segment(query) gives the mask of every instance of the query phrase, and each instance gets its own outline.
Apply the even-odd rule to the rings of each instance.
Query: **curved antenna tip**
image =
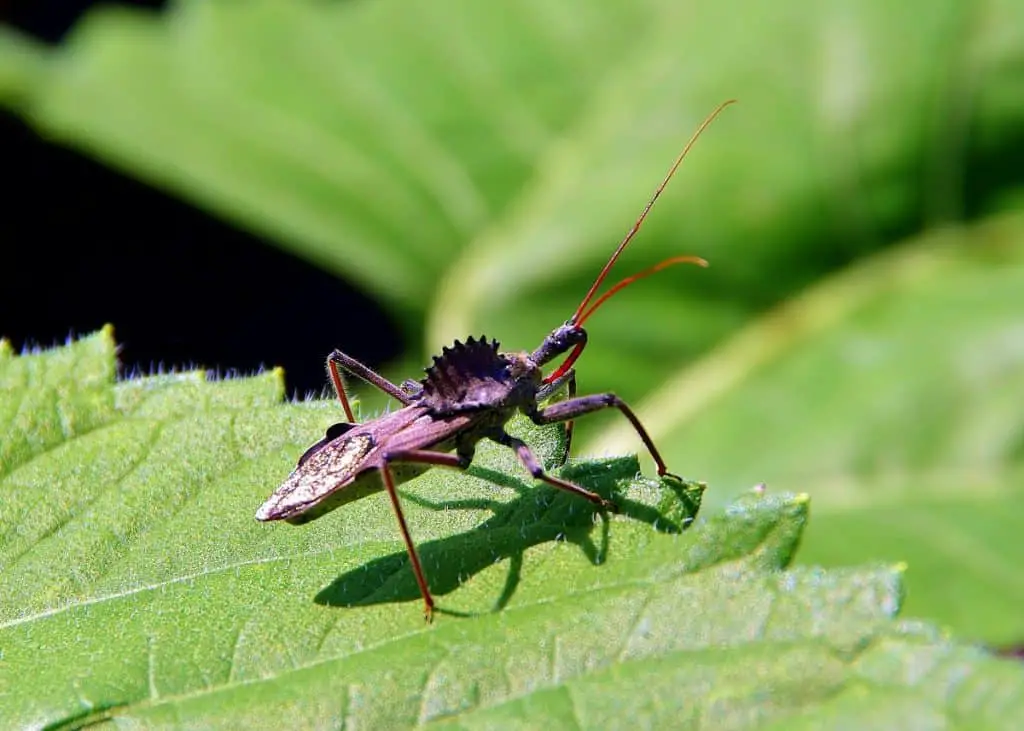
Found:
[[[601,270],[577,308],[575,312],[568,322],[579,324],[580,319],[588,308],[597,291],[621,253],[639,231],[651,209],[697,140],[703,132],[726,107],[736,102],[736,99],[730,99],[721,103],[703,120],[677,157],[667,173],[642,211],[639,217]],[[708,266],[705,261],[701,266]]]

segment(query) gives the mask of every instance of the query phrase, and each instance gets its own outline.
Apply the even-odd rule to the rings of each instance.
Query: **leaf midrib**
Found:
[[[114,717],[117,711],[149,708],[186,701],[261,683],[277,683],[291,675],[343,660],[347,662],[415,637],[422,637],[431,629],[425,624],[424,627],[392,636],[379,642],[330,657],[322,658],[287,668],[268,676],[227,682],[216,686],[206,687],[183,693],[168,694],[113,706],[88,717],[88,724]],[[622,579],[606,584],[598,584],[557,596],[549,596],[505,608],[500,612],[504,617],[535,610],[539,607],[578,599],[590,595],[620,593],[631,589],[657,586],[664,583],[665,577],[660,575],[652,578]],[[813,635],[797,639],[787,638],[773,640],[757,634],[753,639],[731,644],[731,648],[754,643],[791,644],[796,641],[820,641],[820,637]],[[697,570],[706,571],[716,566],[738,561],[734,558],[725,558],[708,564],[686,568],[681,574],[692,574]],[[705,645],[688,648],[677,648],[672,651],[682,654],[701,653],[716,649]],[[621,649],[614,662],[620,665],[634,660],[623,658]],[[444,633],[459,626],[450,622],[437,631]],[[857,648],[858,653],[871,646],[873,642],[868,642]],[[521,696],[509,696],[504,702]],[[437,640],[437,632],[429,638]],[[763,545],[764,539],[758,545]]]
[[[0,622],[0,630],[44,619],[83,607],[104,603],[151,591],[157,591],[166,587],[184,583],[250,566],[300,560],[330,554],[337,550],[337,545],[318,550],[252,559],[235,562],[150,584],[133,587],[124,591],[77,601],[18,618]],[[683,573],[691,573],[744,559],[722,554],[709,563],[685,563],[681,568]],[[773,535],[784,528],[784,521],[778,521],[762,534],[745,555],[753,555],[768,542]],[[678,572],[667,574],[659,571],[655,578],[629,581],[624,579],[590,588],[605,588],[638,583],[656,583],[675,576]],[[397,539],[393,541],[364,541],[350,544],[359,548],[396,547],[402,545]],[[507,608],[503,611],[556,601],[559,597],[549,597]],[[585,593],[587,589],[575,593]]]

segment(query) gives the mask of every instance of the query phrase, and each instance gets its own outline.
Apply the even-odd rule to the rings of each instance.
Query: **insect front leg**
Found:
[[[523,441],[502,431],[490,436],[495,441],[514,450],[524,465],[534,478],[542,481],[552,486],[580,496],[601,507],[617,513],[618,509],[614,503],[593,492],[571,482],[548,475],[543,469],[533,453]]]
[[[433,621],[434,601],[429,589],[418,553],[411,537],[401,506],[398,494],[389,466],[393,462],[417,463],[465,469],[470,465],[472,457],[472,449],[459,449],[459,454],[454,454],[425,450],[406,450],[385,454],[380,470],[383,482],[399,524],[401,534],[407,550],[419,588],[425,604],[424,614],[427,621]]]
[[[550,383],[545,385],[538,391],[537,400],[544,400],[559,390],[563,385],[567,385],[567,398],[570,400],[575,398],[577,393],[577,385],[575,369],[570,369]],[[573,433],[574,421],[570,418],[565,424],[565,448],[560,462],[564,464],[570,456]]]
[[[577,392],[577,384],[575,370],[570,370],[567,387],[567,399],[572,400],[576,398]],[[563,462],[567,460],[570,454],[571,445],[573,433],[574,421],[570,419],[565,423],[566,435],[566,440],[565,455]]]
[[[612,393],[589,395],[560,402],[538,410],[528,415],[535,424],[542,425],[571,420],[590,413],[608,408],[617,408],[629,420],[649,451],[656,464],[659,476],[668,475],[677,479],[682,479],[668,472],[665,463],[649,435],[634,413],[622,400]]]
[[[349,422],[356,423],[346,392],[345,386],[340,374],[339,368],[356,377],[372,385],[405,405],[411,403],[410,395],[362,363],[336,349],[327,357],[327,367],[335,392],[341,403]]]

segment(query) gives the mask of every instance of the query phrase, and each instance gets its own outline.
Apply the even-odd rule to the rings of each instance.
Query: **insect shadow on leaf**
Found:
[[[472,467],[468,472],[473,476],[515,490],[519,496],[508,502],[484,498],[437,502],[406,493],[402,499],[432,510],[488,510],[492,516],[470,531],[420,544],[421,561],[431,567],[431,590],[438,595],[448,594],[477,573],[507,559],[508,569],[504,586],[491,611],[504,609],[519,586],[525,550],[551,541],[564,541],[579,548],[593,566],[605,562],[614,546],[609,518],[593,506],[562,491],[544,485],[535,486],[526,479],[484,467]],[[679,485],[669,479],[658,482],[658,491],[669,491],[657,505],[630,499],[622,487],[636,471],[636,458],[618,457],[565,466],[559,476],[584,484],[596,493],[619,503],[621,516],[648,524],[661,533],[679,533],[688,527],[699,508],[700,488],[689,483]],[[341,574],[315,596],[315,601],[321,605],[351,607],[414,600],[420,592],[409,566],[408,553],[398,551]],[[465,613],[438,608],[438,612],[465,617]],[[601,532],[595,541],[594,531],[599,524]]]

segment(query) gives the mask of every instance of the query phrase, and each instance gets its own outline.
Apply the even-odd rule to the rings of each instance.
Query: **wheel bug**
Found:
[[[575,364],[588,340],[583,325],[603,303],[623,288],[666,267],[683,262],[707,265],[703,259],[691,256],[676,256],[620,281],[595,300],[595,294],[619,256],[642,226],[645,218],[701,133],[732,100],[720,104],[698,127],[628,233],[608,260],[571,318],[548,334],[534,352],[500,353],[498,341],[472,337],[444,348],[420,381],[406,380],[400,388],[349,355],[335,349],[327,358],[328,373],[348,421],[330,426],[324,437],[301,456],[294,471],[255,513],[258,521],[284,520],[295,525],[311,521],[341,506],[385,489],[389,496],[425,606],[425,617],[430,622],[435,604],[400,504],[396,486],[437,465],[465,471],[473,460],[476,443],[484,437],[512,449],[534,478],[583,498],[603,509],[617,511],[616,504],[574,483],[547,474],[526,444],[506,432],[505,425],[517,410],[539,425],[565,422],[567,451],[574,419],[599,410],[616,408],[629,420],[656,463],[659,476],[672,476],[652,440],[629,406],[612,393],[576,396]],[[355,420],[341,376],[342,370],[376,387],[399,402],[403,407],[360,424]],[[543,407],[538,405],[566,386],[568,398]],[[545,377],[543,367],[567,353],[564,361]]]

